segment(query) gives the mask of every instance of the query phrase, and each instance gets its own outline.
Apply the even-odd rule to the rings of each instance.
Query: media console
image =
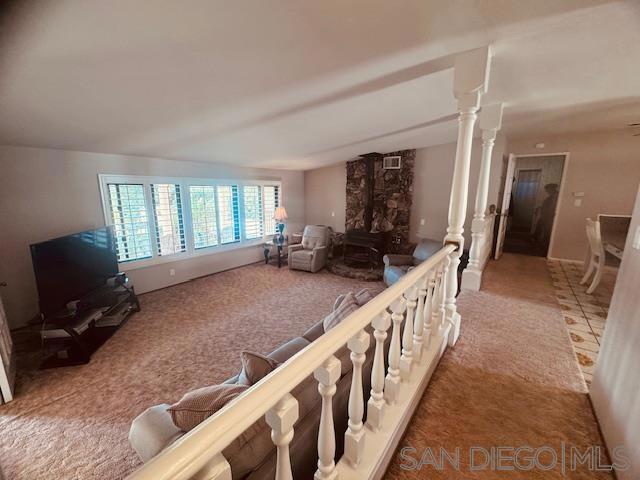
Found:
[[[133,287],[127,285],[128,280],[124,274],[119,274],[102,287],[96,289],[77,301],[72,303],[71,308],[43,319],[41,334],[44,358],[40,368],[49,368],[85,364],[89,362],[93,353],[112,336],[115,331],[126,321],[130,314],[140,310],[139,302]]]

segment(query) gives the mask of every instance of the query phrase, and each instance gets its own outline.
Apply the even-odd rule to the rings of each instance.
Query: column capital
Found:
[[[480,96],[486,93],[489,79],[490,53],[489,46],[482,47],[457,54],[454,61],[454,96],[458,99],[459,109],[475,107],[476,110],[479,106],[479,100]]]

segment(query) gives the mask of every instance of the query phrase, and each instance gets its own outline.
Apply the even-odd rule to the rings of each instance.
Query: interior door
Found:
[[[505,236],[510,205],[512,189],[514,178],[515,167],[516,159],[514,155],[510,153],[508,161],[501,209],[499,220],[499,226],[496,243],[495,259],[497,260],[502,256]]]
[[[540,185],[542,169],[520,169],[517,174],[517,178],[515,182],[515,192],[513,192],[513,203],[510,207],[512,210],[512,223],[511,230],[521,232],[531,232],[534,220],[534,216]]]
[[[0,297],[0,355],[2,363],[2,368],[0,368],[0,390],[2,403],[10,402],[13,398],[13,389],[15,377],[16,365],[15,356],[9,328],[1,296]],[[0,286],[5,286],[1,282]]]

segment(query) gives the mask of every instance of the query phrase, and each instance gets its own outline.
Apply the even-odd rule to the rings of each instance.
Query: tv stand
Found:
[[[133,287],[126,286],[126,277],[121,284],[108,284],[80,299],[80,303],[83,307],[82,311],[72,312],[65,311],[45,319],[43,324],[41,333],[44,357],[41,368],[49,368],[78,365],[89,363],[92,354],[111,337],[120,326],[125,323],[131,314],[140,310],[139,302]]]

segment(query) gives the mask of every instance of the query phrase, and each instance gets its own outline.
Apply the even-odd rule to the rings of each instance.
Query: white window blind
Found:
[[[244,200],[244,209],[245,237],[248,239],[254,239],[263,237],[263,225],[264,217],[262,195],[262,187],[258,185],[248,185],[243,188]]]
[[[182,200],[180,194],[180,185],[172,184],[151,184],[151,191],[155,223],[156,237],[159,256],[169,255],[186,251],[186,246],[182,210]]]
[[[186,257],[244,246],[256,246],[264,237],[276,234],[276,224],[273,218],[276,209],[280,204],[281,188],[278,182],[257,180],[236,180],[114,175],[99,175],[106,224],[113,226],[116,239],[119,262],[133,262],[128,267],[144,266],[174,260],[174,256]]]
[[[143,184],[123,184],[107,183],[108,204],[107,202],[116,240],[118,262],[124,262],[143,259],[152,257],[152,250],[144,188]]]
[[[275,186],[264,186],[264,229],[265,235],[276,234],[276,223],[274,219],[275,210],[280,205],[279,198],[279,187],[274,185]]]
[[[220,243],[224,244],[236,242],[240,241],[240,226],[238,196],[238,185],[220,185],[216,187],[217,191],[218,213],[218,220],[220,235]]]
[[[194,241],[194,249],[200,249],[215,246],[219,244],[217,216],[215,186],[199,186],[189,185],[190,197],[192,226]]]

